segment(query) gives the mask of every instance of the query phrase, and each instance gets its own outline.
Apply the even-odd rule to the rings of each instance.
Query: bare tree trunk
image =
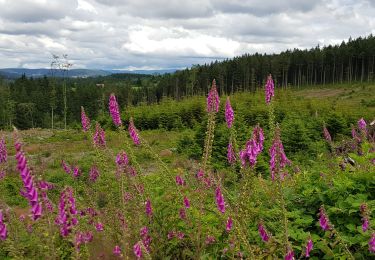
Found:
[[[54,129],[54,110],[55,109],[51,108],[51,128]]]

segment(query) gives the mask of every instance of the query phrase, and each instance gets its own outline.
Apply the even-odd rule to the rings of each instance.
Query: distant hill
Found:
[[[130,74],[143,74],[152,75],[159,74],[172,73],[176,71],[176,69],[158,70],[132,70],[134,71],[126,70],[105,70],[83,69],[72,69],[68,72],[67,76],[73,78],[82,78],[102,76],[108,76],[112,74],[121,74],[125,73]],[[52,74],[50,69],[38,69],[16,68],[6,68],[4,69],[0,69],[0,76],[1,76],[7,79],[15,79],[20,77],[24,74],[28,77],[34,77],[34,78],[46,76],[51,76]],[[62,77],[64,72],[55,70],[54,75],[58,77]]]

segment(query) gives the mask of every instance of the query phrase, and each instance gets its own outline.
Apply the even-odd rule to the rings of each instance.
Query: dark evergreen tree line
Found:
[[[346,42],[342,42],[340,45],[320,47],[318,46],[309,50],[303,50],[297,49],[284,51],[279,54],[262,54],[256,53],[251,55],[247,54],[220,62],[218,61],[203,65],[197,65],[185,70],[161,77],[158,86],[159,95],[173,97],[177,99],[186,96],[205,94],[212,79],[215,78],[221,94],[229,94],[238,91],[254,91],[258,88],[263,86],[266,76],[271,73],[278,87],[299,87],[307,85],[317,85],[334,84],[358,82],[370,82],[375,80],[375,37],[371,35],[364,38],[350,39]]]
[[[107,101],[109,94],[113,92],[117,95],[120,106],[132,106],[155,103],[166,97],[178,100],[189,96],[206,95],[210,83],[215,77],[220,95],[226,95],[239,91],[254,91],[259,88],[263,87],[265,78],[270,72],[273,76],[277,87],[283,88],[290,87],[298,88],[307,85],[318,85],[360,82],[373,82],[375,78],[375,37],[371,35],[364,38],[351,39],[338,45],[313,48],[309,50],[288,50],[279,54],[247,54],[234,58],[203,65],[196,65],[188,69],[178,71],[172,74],[158,75],[114,74],[110,76],[80,79],[81,78],[63,78],[48,77],[33,79],[24,76],[14,81],[0,80],[0,128],[9,128],[13,125],[21,129],[36,127],[51,128],[64,128],[66,110],[66,121],[69,127],[80,122],[80,107],[84,106],[90,118],[99,118],[107,115]]]

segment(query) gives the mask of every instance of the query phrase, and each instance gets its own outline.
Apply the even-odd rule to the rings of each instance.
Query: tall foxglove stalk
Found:
[[[7,162],[7,151],[6,147],[5,138],[3,137],[0,141],[0,163],[3,163]]]
[[[90,121],[85,112],[84,108],[81,105],[81,122],[83,131],[86,132],[89,130],[90,126]]]
[[[128,129],[129,133],[130,136],[133,141],[134,144],[138,146],[139,144],[140,146],[140,140],[138,135],[137,130],[134,124],[133,118],[131,117],[129,121],[129,125]]]
[[[114,124],[118,127],[122,125],[122,121],[121,120],[119,108],[116,98],[116,97],[113,93],[110,95],[109,102],[109,110]]]
[[[36,220],[41,217],[42,213],[42,206],[39,200],[37,187],[34,181],[34,178],[28,166],[27,160],[22,150],[22,144],[17,140],[15,144],[16,152],[17,167],[19,171],[22,181],[23,181],[24,189],[21,193],[24,197],[28,200],[31,207],[32,219]]]
[[[215,120],[216,114],[219,110],[220,99],[216,88],[216,82],[217,81],[213,80],[211,89],[210,90],[207,99],[207,112],[208,114],[207,129],[204,146],[204,150],[202,158],[203,164],[203,170],[206,171],[207,164],[208,164],[211,157],[213,141],[214,140]]]
[[[265,95],[266,103],[269,104],[271,103],[272,98],[274,95],[274,84],[271,73],[270,75],[269,73],[265,87]]]
[[[234,118],[234,112],[231,105],[229,97],[227,97],[225,108],[225,118],[228,128],[231,128],[233,124]]]

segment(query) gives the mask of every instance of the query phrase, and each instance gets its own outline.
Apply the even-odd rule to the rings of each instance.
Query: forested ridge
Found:
[[[55,78],[51,77],[37,78],[28,78],[24,76],[14,81],[0,80],[0,128],[8,128],[14,125],[21,129],[37,127],[50,128],[62,128],[74,126],[80,119],[80,105],[84,106],[88,114],[93,118],[99,118],[107,113],[106,108],[109,94],[113,92],[117,95],[121,107],[156,103],[167,97],[179,100],[185,97],[202,95],[206,95],[207,91],[212,79],[216,79],[219,94],[224,95],[241,91],[255,91],[263,86],[266,76],[271,72],[277,88],[299,88],[305,86],[362,82],[375,82],[375,37],[371,35],[363,38],[351,39],[338,45],[322,47],[318,46],[309,50],[301,50],[297,49],[284,51],[279,54],[247,54],[233,58],[202,65],[195,65],[190,68],[170,74],[160,75],[116,74],[109,76],[82,79],[78,78]]]

